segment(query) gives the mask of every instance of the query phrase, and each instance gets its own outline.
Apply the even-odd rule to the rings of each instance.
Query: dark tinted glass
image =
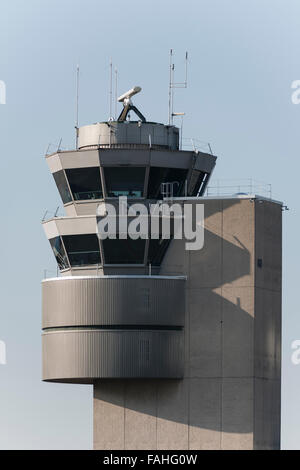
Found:
[[[183,193],[185,182],[187,176],[188,170],[183,169],[169,168],[151,167],[150,172],[149,178],[148,193],[148,198],[153,199],[162,199],[164,195],[162,193],[162,183],[172,183],[173,193],[173,197],[179,196]]]
[[[203,195],[206,189],[208,183],[209,177],[209,173],[204,173],[203,179],[201,180],[198,191],[198,195],[201,196]]]
[[[149,242],[148,260],[148,264],[150,264],[154,266],[160,266],[162,261],[170,242],[170,239],[150,239]]]
[[[145,167],[105,167],[104,170],[106,186],[107,193],[108,197],[117,197],[119,196],[136,197],[140,198],[143,197],[145,174]]]
[[[86,234],[82,235],[72,235],[62,236],[63,240],[68,256],[71,266],[80,266],[87,265],[100,264],[101,262],[98,238],[96,234]]]
[[[119,239],[114,240],[110,239],[106,239],[102,241],[103,245],[105,264],[143,264],[144,262],[145,240],[141,239],[133,240],[129,238],[125,240]]]
[[[191,178],[189,184],[189,196],[196,196],[199,194],[200,197],[203,193],[205,188],[205,180],[207,176],[207,174],[201,171],[195,170],[192,173]]]
[[[99,167],[90,167],[92,168],[87,168],[69,169],[65,170],[74,199],[75,200],[80,200],[101,199],[103,195],[101,186],[100,171]]]
[[[58,264],[60,270],[68,268],[69,266],[64,248],[63,247],[60,237],[56,237],[49,240],[55,257]]]
[[[65,205],[67,203],[73,200],[72,199],[70,192],[68,188],[66,179],[63,170],[62,170],[53,174],[54,179],[59,192],[62,200]]]

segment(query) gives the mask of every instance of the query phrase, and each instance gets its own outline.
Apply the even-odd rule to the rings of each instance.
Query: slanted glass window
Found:
[[[130,198],[143,198],[145,175],[145,167],[105,167],[104,170],[106,186],[107,196],[112,197],[126,196]]]
[[[201,181],[198,191],[198,195],[201,196],[203,195],[206,189],[210,175],[209,173],[204,173],[203,179]]]
[[[81,200],[102,199],[103,195],[101,186],[100,171],[100,167],[92,167],[88,168],[69,169],[65,170],[74,199],[75,200]]]
[[[170,242],[170,239],[150,239],[149,242],[148,260],[148,264],[150,264],[153,266],[160,266],[162,262],[164,256],[166,252]]]
[[[164,197],[178,196],[182,195],[184,189],[185,181],[187,176],[188,170],[185,169],[171,168],[151,167],[150,170],[148,190],[148,198],[153,199],[161,199]],[[162,183],[171,183],[165,189],[166,193],[163,193]]]
[[[71,266],[82,266],[100,264],[101,262],[99,244],[98,238],[96,234],[85,234],[81,235],[66,235],[62,237],[64,245],[66,249]]]
[[[205,189],[205,182],[207,179],[207,173],[201,171],[195,170],[193,170],[189,184],[189,190],[188,192],[189,196],[201,196],[203,193]]]
[[[145,240],[141,239],[134,240],[129,238],[127,239],[115,239],[115,240],[106,238],[108,239],[102,240],[104,253],[105,264],[144,264]]]
[[[59,192],[62,200],[64,204],[65,204],[72,201],[72,199],[67,183],[63,170],[61,170],[53,174],[54,179]]]
[[[49,240],[55,257],[58,264],[60,270],[69,268],[69,266],[66,254],[62,244],[61,238],[59,236]]]

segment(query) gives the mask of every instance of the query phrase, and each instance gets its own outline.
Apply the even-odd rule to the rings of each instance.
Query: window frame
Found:
[[[116,199],[120,196],[112,196],[108,195],[107,184],[106,169],[120,168],[143,168],[144,170],[144,182],[143,186],[142,195],[136,197],[127,195],[126,197],[129,199],[138,200],[142,200],[147,198],[148,179],[149,175],[149,171],[150,166],[145,164],[141,165],[133,164],[135,165],[125,164],[104,164],[106,165],[101,165],[101,167],[103,175],[104,184],[103,185],[103,193],[105,198],[108,199]]]
[[[96,166],[88,166],[68,168],[64,169],[65,175],[69,189],[70,193],[71,193],[72,199],[71,203],[82,203],[98,201],[102,201],[104,198],[104,188],[102,176],[101,167],[100,165]],[[89,199],[75,199],[73,191],[72,191],[70,183],[67,175],[67,171],[71,170],[79,170],[81,171],[87,169],[91,169],[89,168],[98,169],[99,173],[100,186],[99,191],[99,192],[103,193],[101,198]],[[91,192],[97,192],[95,191],[85,191],[86,193]]]
[[[61,199],[63,203],[64,206],[70,204],[72,204],[74,200],[72,192],[70,188],[68,180],[64,169],[62,169],[52,173],[53,178]],[[68,191],[71,199],[69,200],[71,201],[64,202],[63,198],[62,197],[54,175],[56,175],[61,172],[64,176]]]
[[[54,256],[58,267],[60,272],[64,272],[65,271],[70,270],[71,267],[67,251],[63,242],[61,235],[59,235],[49,239],[50,246],[52,250]],[[62,246],[64,251],[68,266],[61,269],[54,253],[53,246],[52,248],[51,240],[57,239],[55,238],[60,239],[61,246]]]
[[[60,236],[63,244],[68,261],[69,265],[69,269],[83,268],[87,266],[103,266],[103,256],[101,252],[100,241],[98,236],[97,233],[83,233],[79,234],[68,234],[62,235]],[[70,261],[68,252],[65,246],[63,238],[65,236],[84,236],[86,235],[95,235],[97,238],[98,243],[99,247],[99,251],[100,263],[91,264],[73,265],[72,265]]]
[[[103,256],[102,260],[103,262],[103,266],[108,267],[144,267],[146,266],[145,261],[146,258],[147,260],[147,245],[148,239],[141,239],[144,241],[143,258],[143,262],[141,263],[115,263],[117,264],[111,263],[106,263],[105,251],[104,243],[107,239],[101,240],[103,239],[99,240],[100,244],[101,246],[102,244]]]

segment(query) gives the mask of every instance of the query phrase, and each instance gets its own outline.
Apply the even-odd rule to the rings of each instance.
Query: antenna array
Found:
[[[177,88],[187,88],[187,76],[188,56],[188,52],[186,52],[185,57],[185,80],[182,82],[175,82],[174,79],[175,69],[175,65],[173,61],[173,49],[170,49],[170,53],[169,76],[169,120],[168,118],[169,125],[173,125],[173,120],[174,116],[182,115],[185,113],[174,113],[174,89]]]

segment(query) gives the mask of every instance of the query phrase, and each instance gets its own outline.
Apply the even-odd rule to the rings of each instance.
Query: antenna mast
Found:
[[[107,120],[111,121],[112,119],[112,74],[113,76],[112,69],[112,59],[110,59],[110,78],[109,95],[109,119]]]
[[[79,117],[79,66],[77,63],[76,72],[76,116],[75,121],[76,139],[75,143],[76,149],[77,151],[78,147],[78,135]]]
[[[170,55],[169,74],[169,101],[168,120],[168,124],[171,125],[172,101],[172,66],[173,68],[172,59],[173,51],[174,50],[170,49]]]
[[[115,69],[115,120],[117,117],[117,101],[118,103],[117,97],[118,99],[118,93],[117,89],[118,85],[118,71],[116,67]]]
[[[174,113],[173,108],[174,110],[174,89],[177,88],[187,88],[187,76],[188,56],[188,52],[186,52],[185,57],[185,81],[183,82],[174,82],[174,74],[175,66],[173,62],[173,51],[171,48],[170,53],[169,75],[169,125],[173,125],[173,117],[177,115],[178,115],[178,113]]]

